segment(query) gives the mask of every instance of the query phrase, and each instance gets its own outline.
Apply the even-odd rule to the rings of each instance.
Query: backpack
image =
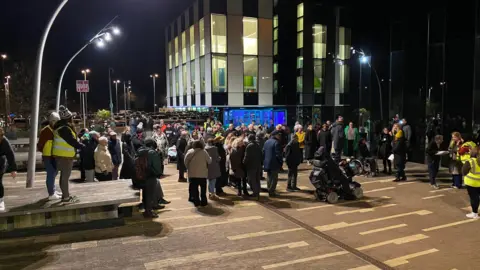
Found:
[[[134,162],[135,166],[135,180],[139,182],[143,182],[145,181],[148,174],[148,152],[146,152],[141,155],[137,155],[135,158]]]

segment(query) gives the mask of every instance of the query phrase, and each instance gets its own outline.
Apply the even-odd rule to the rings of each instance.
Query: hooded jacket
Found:
[[[207,152],[203,149],[199,148],[191,149],[186,153],[184,160],[185,164],[188,171],[188,178],[203,178],[208,179],[208,166],[212,161],[212,159]]]
[[[106,172],[108,173],[112,172],[113,168],[112,159],[107,147],[103,145],[99,144],[96,149],[94,154],[95,164],[95,172],[98,173],[102,173]]]

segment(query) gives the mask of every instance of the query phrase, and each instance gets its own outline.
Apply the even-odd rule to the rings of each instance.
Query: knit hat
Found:
[[[58,113],[57,112],[53,112],[49,115],[48,120],[50,122],[55,122],[60,120],[60,117]]]
[[[59,113],[60,119],[62,119],[63,120],[72,118],[73,114],[67,109],[69,108],[67,108],[62,105],[62,106],[59,107]]]

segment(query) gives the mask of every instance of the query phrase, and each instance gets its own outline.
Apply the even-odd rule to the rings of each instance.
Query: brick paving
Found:
[[[278,190],[281,196],[271,200],[265,197],[259,202],[244,200],[234,195],[235,190],[225,189],[230,195],[218,201],[210,201],[210,206],[196,209],[188,201],[188,184],[177,183],[174,165],[169,165],[166,172],[172,175],[161,180],[167,199],[173,199],[171,204],[159,212],[159,219],[145,220],[138,213],[128,220],[127,225],[115,228],[68,233],[10,240],[0,239],[0,269],[271,269],[380,269],[392,267],[398,269],[478,269],[480,259],[475,251],[480,241],[477,231],[479,221],[465,219],[468,197],[465,191],[447,188],[451,182],[440,183],[443,189],[433,191],[426,181],[426,169],[424,165],[408,164],[407,169],[408,183],[393,183],[391,176],[358,179],[363,185],[365,196],[362,200],[345,202],[332,205],[313,200],[313,189],[308,180],[309,168],[303,164],[299,179],[299,185],[305,191],[292,193],[286,193],[286,174],[281,174]],[[6,187],[23,185],[25,175],[20,175],[14,180],[6,176]],[[44,175],[38,174],[36,185],[44,185]]]

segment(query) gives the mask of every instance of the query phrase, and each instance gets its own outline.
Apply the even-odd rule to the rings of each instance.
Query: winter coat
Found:
[[[243,163],[247,171],[250,170],[261,169],[262,164],[263,156],[262,150],[257,142],[250,142],[245,149],[245,154],[243,159]]]
[[[439,148],[437,144],[435,141],[436,140],[432,140],[428,145],[425,152],[426,152],[426,155],[427,163],[438,162],[440,162],[441,158],[441,156],[440,155],[436,155],[437,152],[442,150],[441,144]]]
[[[378,152],[377,156],[382,159],[384,158],[388,158],[392,153],[392,136],[389,134],[381,133],[380,136],[378,144]]]
[[[0,174],[4,174],[6,172],[16,171],[17,169],[14,153],[10,143],[6,137],[3,137],[0,141]]]
[[[110,153],[113,165],[118,166],[122,163],[121,143],[120,140],[116,139],[117,140],[109,140],[108,145],[108,149]]]
[[[230,164],[230,174],[233,175],[238,178],[242,178],[246,176],[243,163],[243,160],[245,152],[245,147],[239,147],[237,148],[233,148],[230,154],[230,160],[229,158]]]
[[[181,136],[181,138],[177,140],[176,151],[177,149],[177,170],[186,170],[186,167],[184,161],[186,152],[187,142],[186,138],[182,138]]]
[[[169,146],[168,140],[165,134],[163,133],[160,135],[159,135],[155,133],[152,137],[153,140],[157,143],[157,147],[158,151],[162,154],[162,158],[164,159],[167,158],[168,154],[168,150]]]
[[[399,162],[405,163],[406,161],[406,154],[407,150],[405,138],[402,136],[401,138],[397,139],[393,142],[393,146],[392,150],[394,155],[394,159],[396,163],[401,163]]]
[[[131,141],[131,136],[132,135],[128,134],[124,136],[124,141],[122,146],[123,160],[122,168],[120,174],[120,179],[132,179],[135,175],[135,161],[134,163],[135,155],[135,151],[133,145]]]
[[[359,137],[359,132],[357,128],[353,128],[354,137],[353,142],[353,151],[357,151],[358,149],[358,144],[360,136]],[[348,140],[348,136],[349,126],[345,127],[344,132],[345,139]],[[347,153],[348,153],[348,144],[345,144],[344,147],[344,152]]]
[[[209,174],[208,165],[212,163],[212,159],[204,149],[196,148],[195,149],[191,149],[186,153],[184,161],[186,167],[188,171],[188,178],[202,178],[207,179]]]
[[[285,156],[287,165],[290,168],[296,168],[301,164],[302,158],[302,153],[298,143],[299,142],[291,140],[289,144],[287,144],[285,152]]]
[[[219,143],[221,142],[215,144],[215,145],[219,154],[220,159],[219,164],[221,173],[221,177],[217,179],[218,186],[221,187],[226,186],[227,184],[228,176],[226,166],[226,161],[227,157],[226,156],[226,152],[223,143]]]
[[[215,179],[219,178],[222,174],[221,175],[220,162],[221,158],[219,154],[218,150],[216,146],[212,146],[208,145],[205,148],[205,149],[209,155],[211,157],[212,161],[208,166],[208,179]]]
[[[113,169],[112,159],[107,147],[99,144],[96,149],[94,154],[95,164],[95,172],[98,173],[103,173],[108,172],[106,173],[111,173]]]
[[[330,152],[332,147],[332,135],[330,131],[329,130],[323,131],[325,130],[320,130],[318,133],[317,137],[318,147],[322,146],[328,151],[326,152]]]
[[[308,130],[306,131],[305,142],[305,146],[304,150],[305,154],[305,159],[310,160],[314,158],[314,154],[317,148],[317,139],[314,130]]]
[[[297,135],[298,139],[299,146],[302,150],[305,146],[305,138],[306,140],[305,136],[306,136],[305,132],[301,131],[303,132],[296,132],[295,134]]]
[[[84,170],[94,170],[95,168],[95,159],[94,157],[95,151],[98,145],[98,143],[95,139],[91,138],[90,139],[84,140],[83,141],[84,145],[85,143],[85,148],[82,149],[80,153],[81,155],[82,161],[82,165]]]
[[[279,141],[278,142],[275,138],[271,137],[265,142],[264,149],[264,170],[267,171],[279,171],[282,166],[283,162],[282,150],[282,146]]]
[[[136,133],[132,138],[132,143],[134,147],[136,153],[144,144],[145,138],[144,133]]]
[[[344,146],[345,136],[343,125],[343,122],[338,122],[333,123],[331,128],[331,132],[333,143],[333,145],[334,149],[339,150],[343,150]]]

